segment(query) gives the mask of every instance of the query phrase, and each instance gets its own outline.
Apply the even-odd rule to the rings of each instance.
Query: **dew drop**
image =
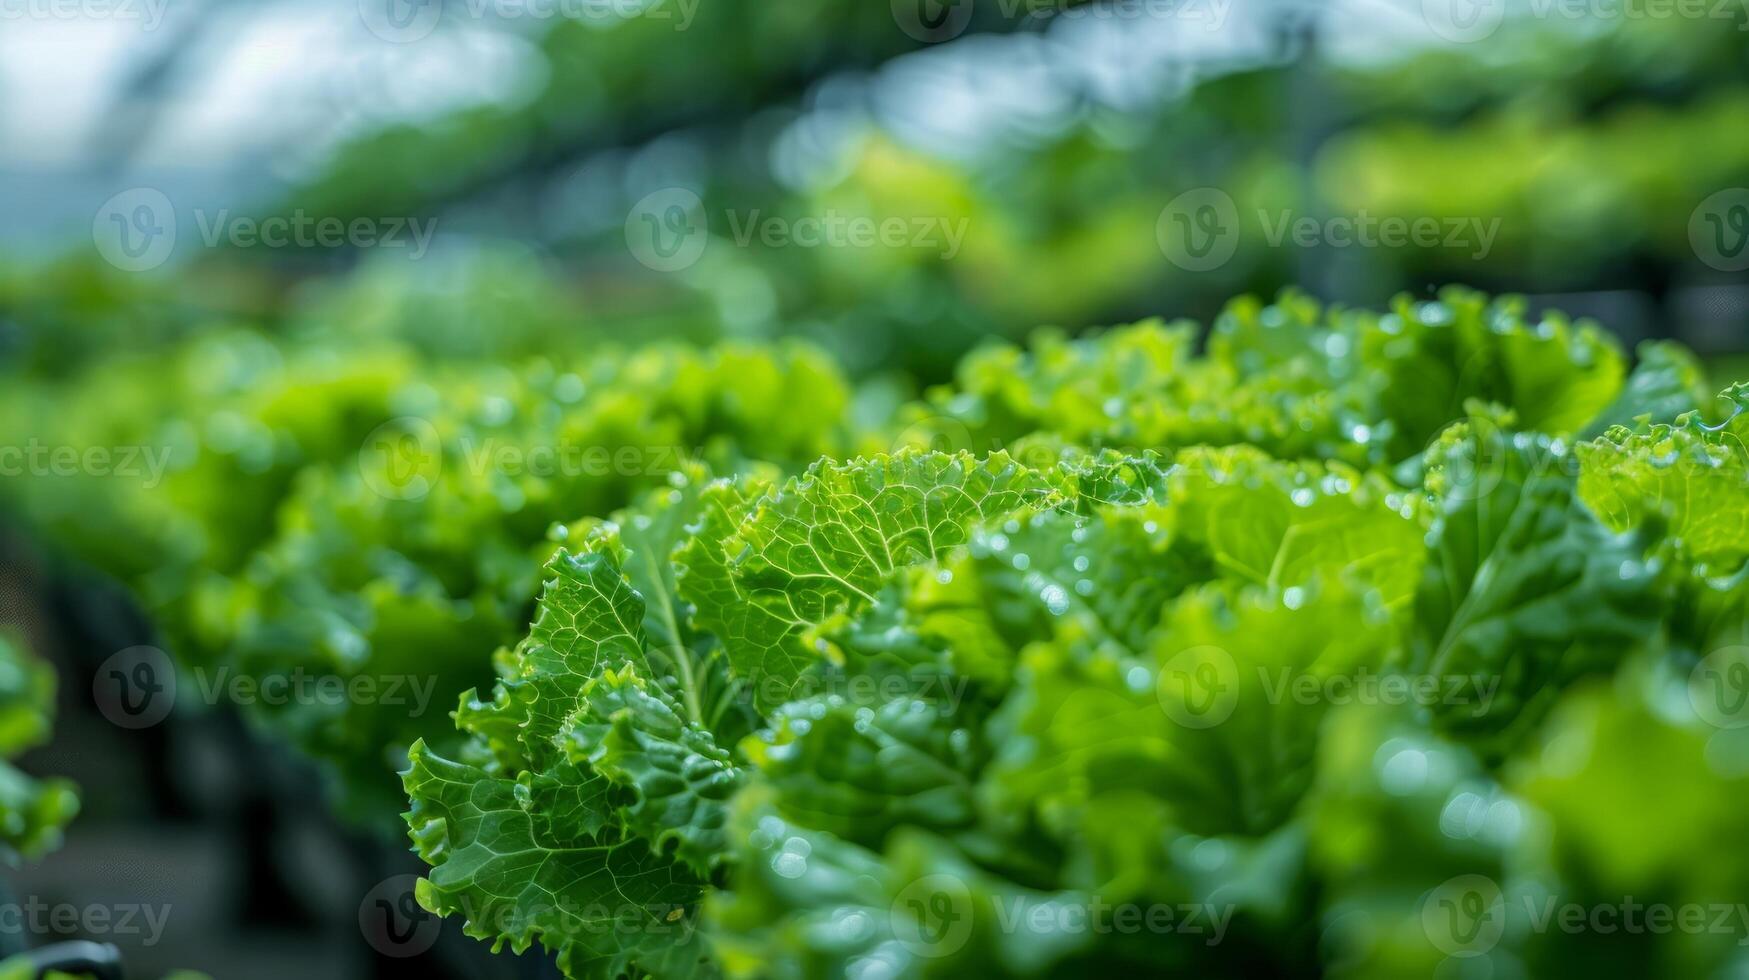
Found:
[[[555,380],[553,391],[554,397],[561,402],[568,403],[574,403],[582,398],[585,393],[585,385],[581,378],[573,373],[566,373]]]
[[[1140,693],[1149,690],[1153,685],[1153,675],[1146,667],[1138,665],[1130,667],[1125,676],[1125,683],[1131,691]]]
[[[1047,586],[1039,595],[1049,613],[1060,617],[1067,611],[1069,604],[1069,598],[1067,592],[1061,586],[1054,584]]]
[[[807,862],[804,856],[786,851],[774,857],[770,863],[775,874],[787,879],[797,879],[807,872]]]
[[[1454,795],[1442,810],[1439,819],[1440,830],[1446,837],[1456,840],[1474,839],[1483,828],[1487,813],[1486,802],[1475,792],[1463,791]]]
[[[1229,847],[1225,842],[1214,838],[1209,838],[1198,843],[1191,852],[1191,862],[1199,868],[1206,871],[1216,871],[1227,863],[1229,856]]]
[[[1428,772],[1428,759],[1426,754],[1418,749],[1406,748],[1389,756],[1380,768],[1379,775],[1380,785],[1387,793],[1397,796],[1405,796],[1419,791],[1425,783]]]

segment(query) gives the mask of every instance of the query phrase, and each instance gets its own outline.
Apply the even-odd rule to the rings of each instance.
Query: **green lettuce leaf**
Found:
[[[838,465],[816,465],[801,478],[761,498],[719,546],[707,540],[687,553],[720,547],[721,564],[711,555],[700,566],[688,565],[681,581],[683,594],[696,605],[698,624],[723,640],[734,674],[755,692],[755,705],[764,710],[784,702],[809,666],[834,654],[820,646],[815,631],[831,618],[872,604],[884,578],[896,569],[934,559],[967,539],[970,526],[983,519],[1052,505],[1059,492],[1037,473],[998,453],[981,461],[967,454],[902,452]]]
[[[651,842],[658,852],[674,854],[702,875],[709,875],[728,849],[725,837],[726,802],[740,785],[742,772],[706,730],[686,718],[677,704],[628,665],[619,670],[606,672],[585,684],[582,705],[566,734],[570,760],[631,791],[636,797],[618,810],[628,830]]]
[[[21,858],[35,858],[59,846],[64,828],[79,812],[79,797],[75,786],[66,779],[39,779],[25,774],[7,761],[0,761],[0,855],[15,863]],[[49,740],[54,709],[56,681],[52,667],[29,652],[22,642],[0,631],[0,760],[8,760]]]
[[[1580,438],[1591,439],[1602,435],[1615,425],[1631,426],[1643,417],[1652,421],[1673,421],[1681,415],[1704,408],[1711,396],[1704,367],[1692,352],[1672,342],[1645,342],[1637,350],[1637,363],[1616,400],[1587,425]]]
[[[1442,429],[1463,417],[1467,400],[1478,399],[1515,409],[1528,428],[1558,435],[1576,434],[1604,413],[1670,405],[1673,392],[1693,382],[1686,363],[1666,348],[1649,348],[1639,388],[1624,393],[1627,360],[1616,341],[1592,323],[1572,323],[1556,312],[1531,321],[1521,299],[1497,299],[1454,286],[1428,302],[1400,296],[1385,315],[1322,305],[1290,290],[1269,306],[1248,297],[1230,302],[1210,330],[1207,356],[1196,356],[1194,324],[1148,321],[1072,340],[1053,330],[1039,333],[1028,349],[989,347],[964,359],[954,384],[934,390],[901,416],[900,441],[983,451],[1018,448],[1026,438],[1047,432],[1072,445],[1128,452],[1247,444],[1282,459],[1339,460],[1362,466],[1394,463],[1417,456]]]
[[[1510,416],[1478,415],[1447,430],[1428,452],[1428,485],[1438,516],[1429,539],[1429,556],[1417,596],[1411,663],[1415,673],[1491,694],[1485,701],[1442,699],[1434,708],[1435,721],[1443,729],[1506,747],[1539,723],[1563,686],[1587,674],[1610,670],[1654,635],[1665,590],[1661,560],[1652,550],[1658,532],[1651,526],[1617,534],[1580,501],[1568,444],[1541,434],[1507,431]]]
[[[1685,413],[1672,424],[1647,422],[1633,428],[1614,426],[1597,439],[1579,445],[1580,492],[1585,502],[1613,528],[1625,529],[1660,520],[1668,521],[1669,543],[1677,558],[1702,574],[1730,575],[1749,560],[1749,511],[1742,503],[1749,490],[1749,384],[1740,384],[1720,396],[1732,412],[1725,420],[1709,426],[1697,411]]]
[[[668,976],[709,976],[694,920],[704,880],[608,819],[619,791],[607,778],[567,763],[508,779],[430,754],[421,743],[414,745],[405,782],[414,804],[407,817],[417,853],[433,867],[415,891],[420,904],[434,913],[466,915],[466,934],[521,953],[536,941],[556,952],[567,976],[615,978],[640,968]]]
[[[1447,289],[1433,302],[1414,302],[1402,296],[1384,316],[1360,315],[1356,327],[1359,361],[1379,377],[1375,415],[1392,423],[1394,460],[1421,451],[1445,426],[1465,416],[1467,403],[1474,400],[1502,405],[1514,412],[1527,430],[1556,435],[1576,434],[1616,400],[1626,374],[1626,358],[1613,338],[1592,322],[1572,323],[1558,313],[1548,313],[1534,323],[1526,317],[1524,301],[1509,297],[1494,300],[1467,290]]]
[[[704,351],[665,345],[628,353],[606,350],[565,370],[541,360],[514,371],[495,366],[455,372],[443,392],[416,385],[396,394],[394,423],[341,464],[306,468],[280,511],[277,534],[252,557],[246,570],[211,595],[209,630],[226,639],[231,669],[252,675],[332,674],[343,680],[406,678],[422,686],[422,703],[453,704],[460,692],[492,683],[488,652],[521,640],[542,584],[542,567],[566,541],[548,539],[579,517],[604,515],[653,493],[649,504],[614,529],[613,570],[559,570],[558,580],[583,589],[592,573],[603,589],[624,576],[645,598],[650,652],[668,667],[645,675],[680,678],[706,651],[674,656],[688,641],[668,553],[695,515],[690,500],[709,467],[773,473],[811,461],[840,443],[848,391],[822,355],[806,347],[722,345]],[[439,708],[348,703],[255,706],[252,717],[325,763],[334,794],[350,816],[381,827],[387,823],[401,793],[393,774],[416,738],[450,757],[462,748]],[[675,693],[699,717],[736,711],[718,662]],[[522,737],[524,753],[549,753],[567,707],[556,703]],[[574,530],[582,538],[599,522],[589,521]],[[687,502],[666,504],[670,492],[687,496]]]

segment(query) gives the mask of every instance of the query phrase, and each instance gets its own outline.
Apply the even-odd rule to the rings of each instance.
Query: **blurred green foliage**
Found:
[[[11,759],[48,741],[53,717],[56,680],[51,666],[34,655],[16,637],[0,632],[0,854],[10,863],[37,856],[58,846],[64,826],[79,812],[79,797],[74,786],[65,779],[36,779],[15,768]]]

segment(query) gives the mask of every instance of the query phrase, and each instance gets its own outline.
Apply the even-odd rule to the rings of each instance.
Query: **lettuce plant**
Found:
[[[0,493],[60,552],[129,586],[175,653],[190,663],[210,662],[221,653],[222,639],[201,636],[194,613],[199,594],[235,572],[250,553],[272,534],[276,509],[302,468],[327,460],[355,458],[363,436],[387,416],[390,395],[413,383],[420,366],[408,351],[391,345],[328,346],[291,344],[247,329],[202,332],[182,343],[95,360],[69,379],[10,377],[0,391],[0,418],[43,453],[73,454],[73,459],[0,484]]]
[[[78,813],[79,800],[75,787],[65,779],[37,779],[23,773],[8,762],[0,761],[0,850],[9,861],[35,857],[58,846],[64,826]],[[33,655],[14,637],[0,632],[0,757],[11,758],[48,740],[52,722],[56,684],[52,667]]]
[[[1320,308],[1300,297],[1230,306],[1198,355],[1191,326],[1146,323],[1076,340],[1045,333],[1029,348],[988,348],[898,420],[892,451],[818,462],[796,476],[692,468],[611,516],[580,522],[552,558],[529,635],[497,657],[494,687],[460,699],[457,745],[415,744],[404,779],[414,848],[432,866],[418,899],[496,947],[550,949],[567,977],[1080,975],[1100,968],[1384,977],[1452,970],[1479,956],[1495,974],[1537,974],[1604,947],[1550,926],[1539,905],[1652,896],[1673,906],[1735,899],[1749,889],[1749,867],[1726,842],[1743,832],[1740,791],[1746,629],[1744,388],[1708,399],[1692,356],[1668,344],[1642,347],[1637,366],[1599,329],[1455,290],[1381,314]],[[1641,933],[1617,951],[1649,972],[1722,970],[1741,954],[1717,935]],[[1696,836],[1661,834],[1652,820],[1667,797]],[[1648,800],[1634,793],[1636,761],[1667,769]]]
[[[195,622],[225,655],[222,665],[250,678],[329,676],[374,696],[260,702],[253,714],[329,771],[339,805],[361,822],[391,826],[401,798],[395,775],[415,737],[445,738],[445,709],[463,690],[490,680],[490,650],[516,643],[538,589],[540,568],[578,510],[610,510],[704,461],[729,471],[749,464],[794,469],[841,444],[847,394],[833,367],[810,348],[721,346],[701,351],[664,345],[633,353],[598,352],[568,368],[543,360],[518,371],[493,368],[408,387],[389,396],[390,422],[361,440],[359,452],[301,470],[279,507],[273,534],[235,572],[198,596]]]
[[[580,514],[612,511],[683,468],[706,462],[727,472],[754,464],[789,472],[846,447],[849,389],[832,362],[814,348],[787,344],[658,345],[535,358],[516,366],[435,358],[391,336],[350,340],[301,334],[285,340],[237,329],[96,363],[70,381],[19,380],[0,391],[0,417],[44,447],[105,448],[114,466],[5,481],[0,490],[41,534],[68,554],[129,584],[179,667],[182,704],[235,702],[271,735],[321,764],[334,803],[356,822],[393,835],[403,800],[396,775],[415,737],[443,738],[452,728],[443,713],[462,690],[491,680],[490,651],[521,636],[555,535]]]

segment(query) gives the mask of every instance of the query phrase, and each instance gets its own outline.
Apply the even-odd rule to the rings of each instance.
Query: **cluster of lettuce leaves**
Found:
[[[555,538],[580,514],[615,510],[684,467],[705,463],[727,472],[758,463],[796,471],[824,454],[843,452],[850,389],[826,355],[802,345],[660,343],[632,349],[599,345],[545,357],[440,356],[390,335],[280,337],[238,328],[198,333],[181,342],[97,361],[72,378],[17,378],[0,393],[0,418],[44,447],[105,447],[100,463],[5,482],[0,493],[64,553],[131,586],[177,663],[186,706],[236,702],[268,735],[322,764],[334,803],[347,815],[393,839],[405,801],[397,776],[415,739],[455,736],[446,712],[463,690],[491,681],[490,651],[522,636]]]
[[[100,361],[71,379],[10,379],[0,415],[46,444],[168,449],[161,473],[11,481],[2,490],[40,531],[134,586],[192,684],[219,691],[225,675],[369,678],[384,697],[251,704],[266,729],[324,764],[347,811],[382,826],[410,797],[415,848],[433,867],[420,899],[493,944],[551,949],[570,976],[1071,974],[1109,966],[1383,976],[1446,971],[1532,976],[1573,966],[1697,975],[1744,968],[1744,930],[1576,936],[1531,913],[1623,901],[1712,908],[1749,891],[1738,796],[1749,773],[1748,390],[1711,395],[1691,355],[1672,345],[1644,345],[1632,360],[1600,329],[1456,290],[1379,312],[1325,308],[1303,297],[1233,302],[1211,329],[1157,322],[983,350],[888,423],[852,428],[852,391],[826,357],[804,346],[672,345],[527,358],[443,357],[391,335],[319,342],[228,330]],[[49,845],[77,799],[66,786],[17,780],[6,839],[21,854]],[[1439,927],[1441,909],[1476,896],[1500,906],[1499,930]],[[9,753],[39,737],[47,714],[21,709]],[[14,702],[47,706],[40,670],[25,667]],[[1409,702],[1379,695],[1381,677],[1418,685]]]
[[[20,639],[0,632],[0,856],[11,862],[36,857],[59,846],[64,827],[79,811],[79,796],[71,783],[63,779],[37,779],[22,772],[6,761],[49,740],[53,718],[56,681],[52,667],[29,651]]]
[[[1600,329],[1456,290],[1379,313],[1323,308],[1301,297],[1232,304],[1199,350],[1194,326],[1145,323],[1075,340],[1054,334],[970,356],[956,381],[906,409],[885,452],[822,460],[787,478],[780,467],[687,465],[625,508],[577,523],[551,558],[532,627],[495,658],[496,682],[459,700],[454,747],[416,743],[404,778],[412,842],[430,867],[419,901],[500,948],[545,947],[568,977],[1085,975],[1100,968],[1186,971],[1187,975],[1532,976],[1577,969],[1631,975],[1719,975],[1749,967],[1745,929],[1568,931],[1543,912],[1635,903],[1712,909],[1748,895],[1749,783],[1749,386],[1712,397],[1692,356],[1670,344],[1641,347],[1636,364]]]

